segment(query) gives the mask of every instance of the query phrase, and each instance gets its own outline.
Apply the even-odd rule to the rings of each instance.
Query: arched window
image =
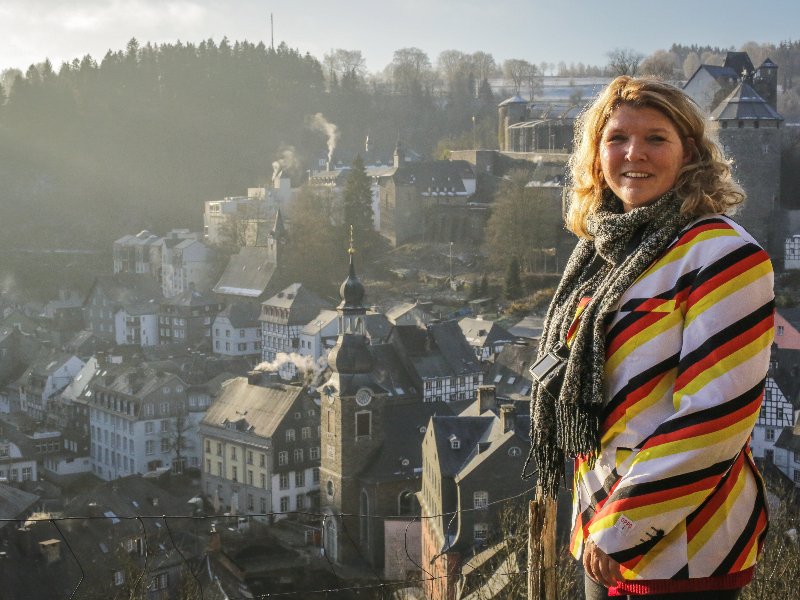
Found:
[[[398,516],[414,516],[420,514],[420,506],[415,493],[410,490],[403,490],[398,497]]]
[[[327,495],[332,498],[334,494],[334,485],[332,481],[328,479],[326,486]]]

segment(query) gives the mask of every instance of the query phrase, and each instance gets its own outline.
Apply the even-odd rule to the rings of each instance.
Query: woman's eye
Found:
[[[613,134],[607,137],[607,142],[621,142],[626,140],[625,136],[621,134]]]
[[[658,135],[654,135],[656,136],[650,136],[649,140],[652,142],[656,142],[657,143],[665,141],[666,139],[665,137]]]

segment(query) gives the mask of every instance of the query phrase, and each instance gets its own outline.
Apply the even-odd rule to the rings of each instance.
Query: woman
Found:
[[[770,259],[747,232],[726,216],[744,199],[717,144],[709,137],[701,110],[682,91],[658,81],[618,77],[586,111],[576,127],[576,150],[570,163],[573,184],[567,226],[581,238],[568,263],[545,320],[539,355],[564,341],[570,348],[562,387],[556,400],[541,386],[533,390],[532,443],[542,488],[555,498],[566,458],[575,457],[572,553],[583,558],[588,598],[734,598],[751,579],[767,526],[763,483],[752,461],[748,440],[759,413],[773,332],[773,283]]]

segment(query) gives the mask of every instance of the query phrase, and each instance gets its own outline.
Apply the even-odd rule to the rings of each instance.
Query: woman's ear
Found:
[[[698,153],[694,138],[688,137],[684,140],[683,145],[684,152],[683,155],[683,165],[689,164],[698,154]]]

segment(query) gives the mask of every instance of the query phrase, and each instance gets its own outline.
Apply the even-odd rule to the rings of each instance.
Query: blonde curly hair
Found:
[[[664,114],[675,126],[684,144],[692,144],[692,159],[680,171],[675,188],[676,193],[682,198],[681,213],[692,216],[720,213],[731,214],[745,199],[745,192],[732,178],[730,162],[725,157],[717,141],[709,130],[706,118],[696,103],[678,88],[654,79],[620,76],[613,80],[591,105],[576,120],[574,152],[569,159],[570,201],[566,219],[566,227],[581,238],[592,238],[586,229],[587,218],[597,210],[608,187],[603,176],[600,163],[600,143],[604,128],[614,110],[622,105],[653,108]]]

